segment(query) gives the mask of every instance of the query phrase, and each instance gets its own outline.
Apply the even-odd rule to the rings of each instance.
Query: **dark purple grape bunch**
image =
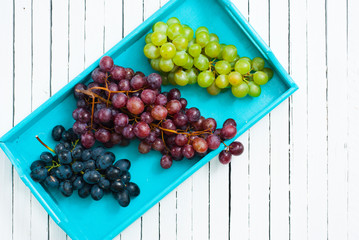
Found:
[[[34,181],[42,183],[48,188],[57,188],[64,196],[68,197],[72,195],[74,191],[78,190],[78,194],[81,198],[85,198],[91,195],[92,199],[97,201],[103,198],[105,193],[112,193],[114,197],[122,207],[126,207],[130,204],[130,199],[139,195],[140,190],[137,184],[131,182],[131,175],[129,171],[131,165],[130,161],[126,159],[122,159],[115,162],[115,155],[102,147],[95,147],[91,149],[87,149],[78,144],[79,140],[76,134],[70,129],[66,131],[63,126],[59,125],[53,128],[52,132],[52,136],[55,141],[60,141],[53,150],[46,145],[38,138],[42,144],[55,154],[54,156],[51,152],[43,152],[40,156],[40,160],[34,161],[30,167],[31,172],[30,175]]]

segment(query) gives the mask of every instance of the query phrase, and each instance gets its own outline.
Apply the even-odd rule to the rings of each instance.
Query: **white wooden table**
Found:
[[[116,239],[145,240],[161,239],[166,240],[208,239],[293,240],[314,239],[359,240],[359,26],[359,0],[235,0],[235,4],[269,45],[280,61],[300,87],[297,92],[239,138],[247,148],[243,155],[234,159],[230,166],[221,166],[216,159],[206,165],[119,235]],[[5,133],[143,21],[167,2],[156,0],[2,0],[0,10],[0,136]],[[0,240],[63,240],[69,238],[52,220],[23,183],[5,155],[0,150]]]

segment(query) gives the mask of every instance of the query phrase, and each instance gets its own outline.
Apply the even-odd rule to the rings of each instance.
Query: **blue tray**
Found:
[[[154,151],[142,156],[137,150],[138,142],[134,141],[127,147],[116,147],[112,149],[117,158],[129,158],[132,162],[131,174],[134,180],[141,188],[141,195],[133,200],[127,208],[121,208],[111,195],[106,195],[101,201],[96,202],[91,199],[81,199],[75,194],[69,198],[63,197],[58,191],[45,189],[39,184],[31,180],[29,168],[30,164],[39,157],[40,153],[46,149],[35,140],[35,135],[39,135],[41,139],[51,146],[56,145],[50,135],[52,127],[56,124],[63,124],[67,129],[73,125],[71,114],[76,105],[72,93],[72,89],[76,83],[89,81],[91,71],[98,66],[99,60],[94,63],[0,139],[0,146],[8,156],[23,181],[29,188],[57,224],[73,239],[112,239],[166,195],[214,157],[223,149],[223,145],[200,160],[184,160],[180,162],[175,162],[171,169],[165,171],[159,166],[160,153]],[[238,126],[238,132],[236,138],[248,129],[260,119],[292,94],[297,89],[296,85],[278,61],[269,48],[230,1],[226,0],[172,0],[143,23],[105,54],[113,57],[116,64],[142,71],[146,74],[153,72],[147,60],[143,54],[144,38],[156,21],[165,21],[172,16],[178,17],[182,23],[187,24],[195,29],[200,26],[207,26],[210,31],[218,35],[222,43],[232,44],[236,45],[239,55],[251,57],[260,56],[266,60],[266,64],[274,70],[275,76],[263,87],[261,96],[257,98],[247,97],[243,99],[237,99],[228,91],[217,96],[210,96],[205,89],[195,86],[188,86],[180,88],[183,96],[188,99],[189,106],[194,106],[199,108],[205,117],[214,117],[220,125],[229,117],[236,119]],[[211,8],[203,8],[204,4]],[[165,90],[171,89],[168,85]],[[216,22],[216,26],[211,25]]]

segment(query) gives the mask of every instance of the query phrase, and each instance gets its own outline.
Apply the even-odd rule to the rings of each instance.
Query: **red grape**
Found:
[[[213,135],[209,135],[206,139],[208,146],[209,149],[213,150],[217,149],[220,145],[221,141],[220,137],[217,136],[217,135],[211,134]]]
[[[124,127],[122,131],[122,135],[127,139],[133,139],[135,136],[133,129],[133,126],[129,124],[128,125]]]
[[[143,112],[141,115],[141,121],[146,122],[148,124],[152,123],[154,120],[152,116],[151,117],[151,113],[147,112]]]
[[[103,108],[98,111],[98,118],[101,123],[109,123],[112,119],[113,118],[112,115],[112,111],[108,108]]]
[[[114,121],[115,126],[125,127],[129,122],[129,118],[126,114],[122,113],[120,113],[115,116]]]
[[[229,139],[233,138],[236,134],[237,132],[236,127],[235,127],[232,125],[227,125],[223,127],[220,133],[221,138],[225,139]]]
[[[95,138],[93,133],[91,132],[86,132],[81,135],[81,144],[86,148],[91,148],[95,143]]]
[[[105,72],[110,72],[114,66],[114,63],[112,58],[108,56],[105,56],[101,58],[99,65],[100,69]]]
[[[182,147],[182,153],[185,158],[190,159],[193,157],[194,157],[195,153],[195,152],[192,145],[186,144],[186,145]]]
[[[133,78],[132,77],[134,76],[134,71],[130,68],[125,68],[125,72],[126,74],[125,78],[129,80]]]
[[[234,126],[235,128],[237,125],[234,119],[228,118],[230,119],[228,119],[224,122],[223,126],[230,125]]]
[[[130,98],[129,98],[126,105],[128,110],[133,114],[134,114],[138,115],[144,111],[144,104],[140,98],[136,97],[132,97]]]
[[[116,133],[111,133],[111,137],[110,142],[114,145],[120,144],[122,140],[122,136],[119,134],[115,132]]]
[[[182,150],[182,148],[178,146],[175,146],[171,148],[171,156],[174,158],[172,159],[178,161],[183,159]]]
[[[162,83],[162,79],[160,75],[156,73],[153,73],[148,76],[147,80],[149,87],[149,88],[154,89],[159,89],[161,87]]]
[[[197,108],[193,107],[191,108],[189,108],[186,112],[186,114],[188,118],[189,122],[195,122],[199,120],[201,116],[200,112]]]
[[[224,150],[220,152],[219,157],[219,161],[223,164],[227,164],[231,161],[232,155],[229,151]]]
[[[106,129],[101,128],[99,129],[95,132],[95,136],[96,140],[100,142],[105,143],[109,142],[111,138],[111,133]]]
[[[174,130],[175,132],[176,128],[176,127],[172,120],[168,119],[165,121],[161,123],[163,124],[161,124],[163,128],[170,130]],[[164,133],[167,135],[171,135],[175,133],[172,132],[164,130]]]
[[[155,103],[156,98],[156,94],[155,91],[154,91],[150,89],[146,89],[142,91],[141,96],[142,101],[146,104],[151,104]]]
[[[166,108],[160,105],[156,105],[151,111],[151,116],[156,120],[164,120],[167,116],[168,112]]]
[[[203,130],[202,125],[205,119],[202,115],[199,120],[191,123],[191,125],[194,129],[195,131],[199,131]]]
[[[184,98],[180,98],[179,100],[182,106],[182,109],[185,109],[187,105],[187,100]]]
[[[177,100],[170,100],[166,105],[167,111],[168,109],[168,114],[172,114],[171,115],[178,113],[181,109],[182,108],[181,103]]]
[[[167,96],[168,100],[180,100],[181,96],[181,95],[180,91],[176,88],[174,88],[170,90]]]
[[[167,169],[171,167],[172,166],[172,162],[173,162],[171,157],[168,155],[163,155],[161,159],[160,164],[162,168]]]
[[[136,75],[131,79],[130,83],[130,87],[131,85],[132,89],[136,90],[140,89],[144,87],[146,82],[145,82],[144,78],[140,75]]]
[[[114,66],[114,68],[112,69],[110,74],[113,80],[114,79],[115,81],[119,81],[125,78],[126,77],[126,73],[124,68],[120,66]]]
[[[156,98],[155,103],[157,105],[166,105],[167,101],[167,97],[166,96],[162,94],[158,94]]]
[[[238,142],[232,142],[229,146],[229,150],[233,155],[238,156],[242,154],[244,150],[244,147],[242,143]]]
[[[187,116],[183,113],[179,112],[180,113],[175,114],[173,118],[173,120],[174,124],[178,127],[186,127],[187,123],[188,125],[188,120]]]
[[[79,83],[75,85],[74,90],[74,94],[75,98],[80,99],[84,98],[85,95],[83,93],[75,91],[78,90],[85,90],[87,89],[86,85],[82,84],[84,83]]]
[[[199,153],[205,153],[208,149],[208,145],[206,141],[202,138],[198,137],[199,138],[194,139],[192,143],[192,145],[195,151]]]
[[[133,130],[135,134],[138,138],[143,139],[147,137],[150,133],[150,128],[148,124],[144,122],[141,121],[141,122],[136,123],[134,126]]]
[[[101,68],[97,68],[92,72],[91,76],[94,82],[102,84],[105,83],[106,77],[107,79],[107,74],[104,72],[99,69]],[[90,89],[90,84],[89,87]]]
[[[188,143],[188,139],[186,135],[184,134],[178,134],[175,139],[175,144],[176,142],[177,146],[181,146],[179,147],[183,146]]]
[[[118,85],[119,86],[119,90],[122,91],[130,91],[130,89],[131,89],[129,80],[125,79],[124,79],[120,81]]]
[[[143,154],[144,154],[148,153],[151,149],[151,145],[148,144],[143,141],[141,141],[138,147],[138,151]]]
[[[202,124],[202,129],[205,130],[215,131],[215,130],[217,126],[216,120],[212,118],[208,118],[204,120]]]
[[[162,139],[158,138],[152,143],[152,148],[157,151],[161,152],[165,147],[165,145]]]
[[[72,126],[74,132],[79,135],[80,135],[86,131],[87,129],[87,124],[85,123],[79,122],[81,121],[77,121],[73,124],[73,128]]]
[[[128,98],[124,93],[117,93],[113,95],[111,101],[112,99],[112,103],[115,108],[121,108],[125,107],[127,102]]]

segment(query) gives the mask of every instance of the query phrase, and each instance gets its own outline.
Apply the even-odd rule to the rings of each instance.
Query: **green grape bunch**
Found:
[[[255,57],[251,59],[248,57],[239,57],[236,46],[232,45],[221,44],[217,35],[209,32],[208,28],[202,26],[194,30],[188,26],[181,23],[179,19],[175,17],[170,17],[167,22],[156,22],[152,27],[152,32],[147,34],[145,38],[144,55],[148,58],[153,69],[160,72],[162,76],[164,85],[176,85],[183,86],[197,83],[201,88],[206,88],[208,93],[212,95],[216,95],[231,88],[232,94],[238,98],[242,98],[248,95],[252,97],[258,97],[261,93],[261,86],[267,83],[273,76],[273,70],[269,68],[265,67],[265,61],[260,57]]]

